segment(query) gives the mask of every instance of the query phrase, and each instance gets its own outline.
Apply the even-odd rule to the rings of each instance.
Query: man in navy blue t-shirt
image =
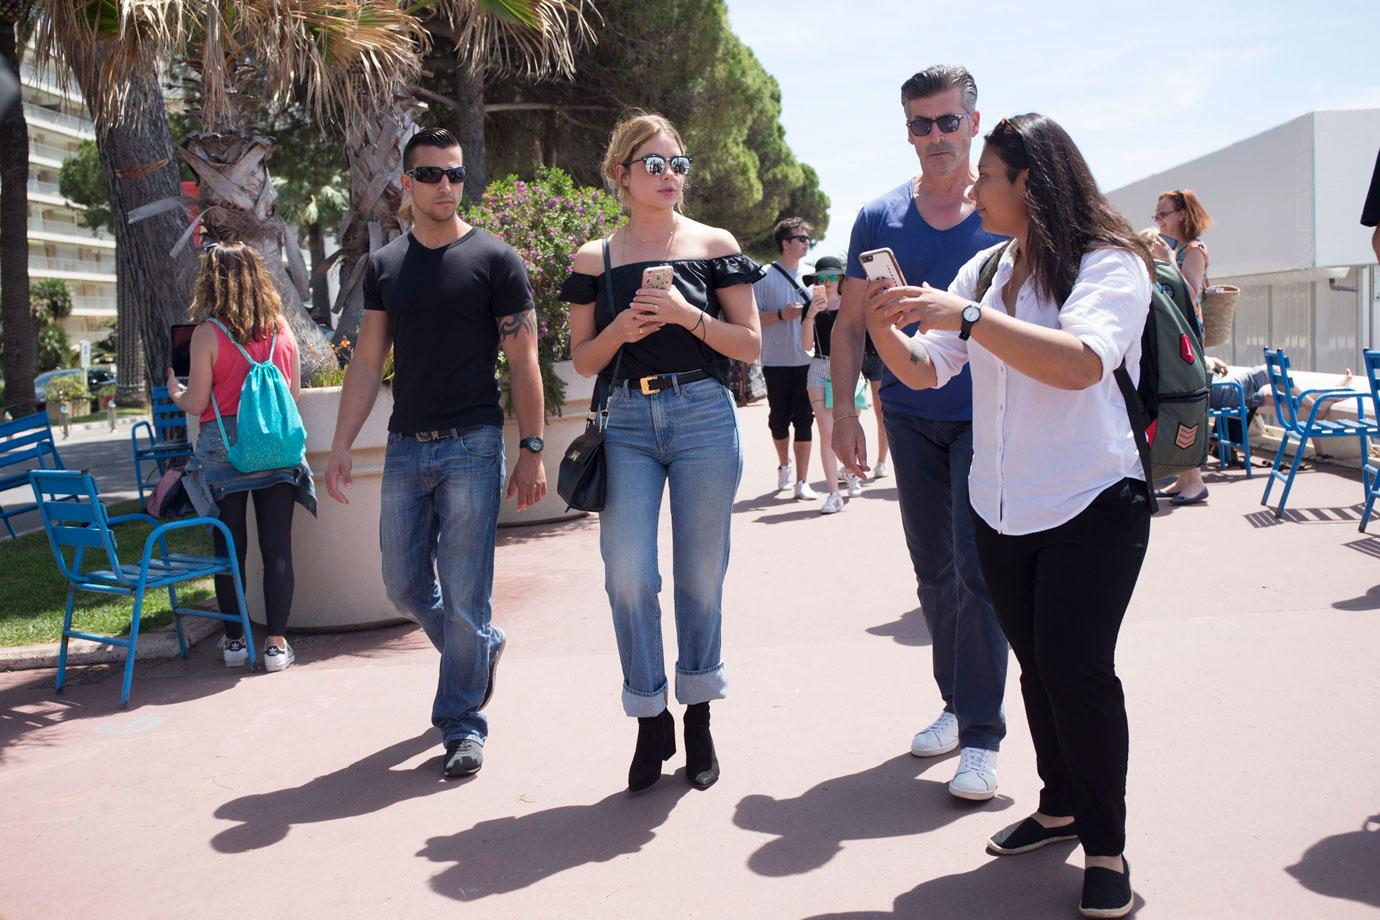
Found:
[[[968,495],[968,477],[972,456],[970,373],[966,368],[942,388],[915,392],[886,370],[880,391],[884,423],[891,448],[905,535],[919,587],[918,594],[931,637],[934,676],[945,704],[942,714],[913,738],[912,753],[933,757],[962,747],[959,767],[949,787],[954,796],[985,800],[996,793],[996,753],[1006,730],[1002,705],[1009,649],[988,597],[977,558]],[[863,311],[867,282],[858,256],[866,250],[890,247],[908,284],[947,288],[962,265],[1001,238],[983,231],[970,191],[977,176],[970,163],[970,146],[979,129],[976,83],[965,68],[940,65],[919,72],[901,86],[909,140],[921,163],[921,174],[865,205],[852,229],[843,300],[832,333],[831,363],[833,392],[853,392],[862,360],[865,326]],[[835,402],[833,446],[840,460],[856,476],[868,470],[865,436],[851,404]]]

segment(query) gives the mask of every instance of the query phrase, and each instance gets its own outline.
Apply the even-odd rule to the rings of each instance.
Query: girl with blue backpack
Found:
[[[211,243],[203,254],[190,314],[199,325],[192,337],[190,375],[185,388],[169,367],[167,383],[171,399],[185,412],[199,416],[201,430],[183,482],[199,515],[219,516],[232,533],[241,573],[245,571],[248,500],[253,497],[259,545],[264,565],[264,607],[268,634],[264,657],[265,671],[284,671],[296,657],[285,637],[294,589],[291,538],[294,505],[301,504],[315,516],[316,501],[310,469],[305,462],[305,431],[295,403],[301,387],[298,346],[283,312],[282,302],[262,261],[251,247],[243,243]],[[242,666],[248,654],[239,622],[227,622],[221,646],[226,667]],[[217,601],[222,612],[239,613],[231,577],[215,577]],[[223,537],[215,532],[215,553],[226,555]]]

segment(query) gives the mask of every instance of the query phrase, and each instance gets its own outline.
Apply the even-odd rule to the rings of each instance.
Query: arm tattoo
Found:
[[[928,365],[930,362],[928,354],[922,343],[917,339],[912,338],[907,344],[909,351],[909,360],[912,365]]]
[[[534,309],[529,309],[522,312],[498,318],[497,323],[500,345],[504,345],[508,339],[515,338],[522,332],[529,329],[535,334],[537,327]]]

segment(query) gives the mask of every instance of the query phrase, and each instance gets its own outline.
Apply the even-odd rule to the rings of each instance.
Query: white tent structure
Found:
[[[1147,226],[1159,192],[1181,188],[1194,189],[1215,221],[1204,239],[1211,251],[1210,282],[1235,284],[1243,290],[1235,314],[1232,342],[1210,351],[1232,364],[1260,364],[1264,347],[1285,347],[1295,368],[1332,372],[1361,367],[1360,349],[1380,346],[1380,281],[1370,243],[1371,231],[1358,223],[1380,144],[1380,109],[1312,112],[1263,133],[1110,192],[1109,197],[1137,227]]]

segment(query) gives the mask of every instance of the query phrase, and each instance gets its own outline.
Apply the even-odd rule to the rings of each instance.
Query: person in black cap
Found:
[[[806,389],[821,436],[820,458],[823,473],[830,490],[821,508],[821,514],[832,514],[844,509],[844,500],[840,488],[838,461],[831,447],[833,416],[826,410],[833,404],[825,398],[830,388],[830,368],[829,359],[831,332],[841,300],[840,288],[845,268],[841,260],[829,255],[817,259],[814,272],[804,276],[804,284],[813,287],[813,296],[802,323],[801,347],[812,355],[806,378]],[[858,497],[862,491],[860,477],[846,473],[849,497]]]

